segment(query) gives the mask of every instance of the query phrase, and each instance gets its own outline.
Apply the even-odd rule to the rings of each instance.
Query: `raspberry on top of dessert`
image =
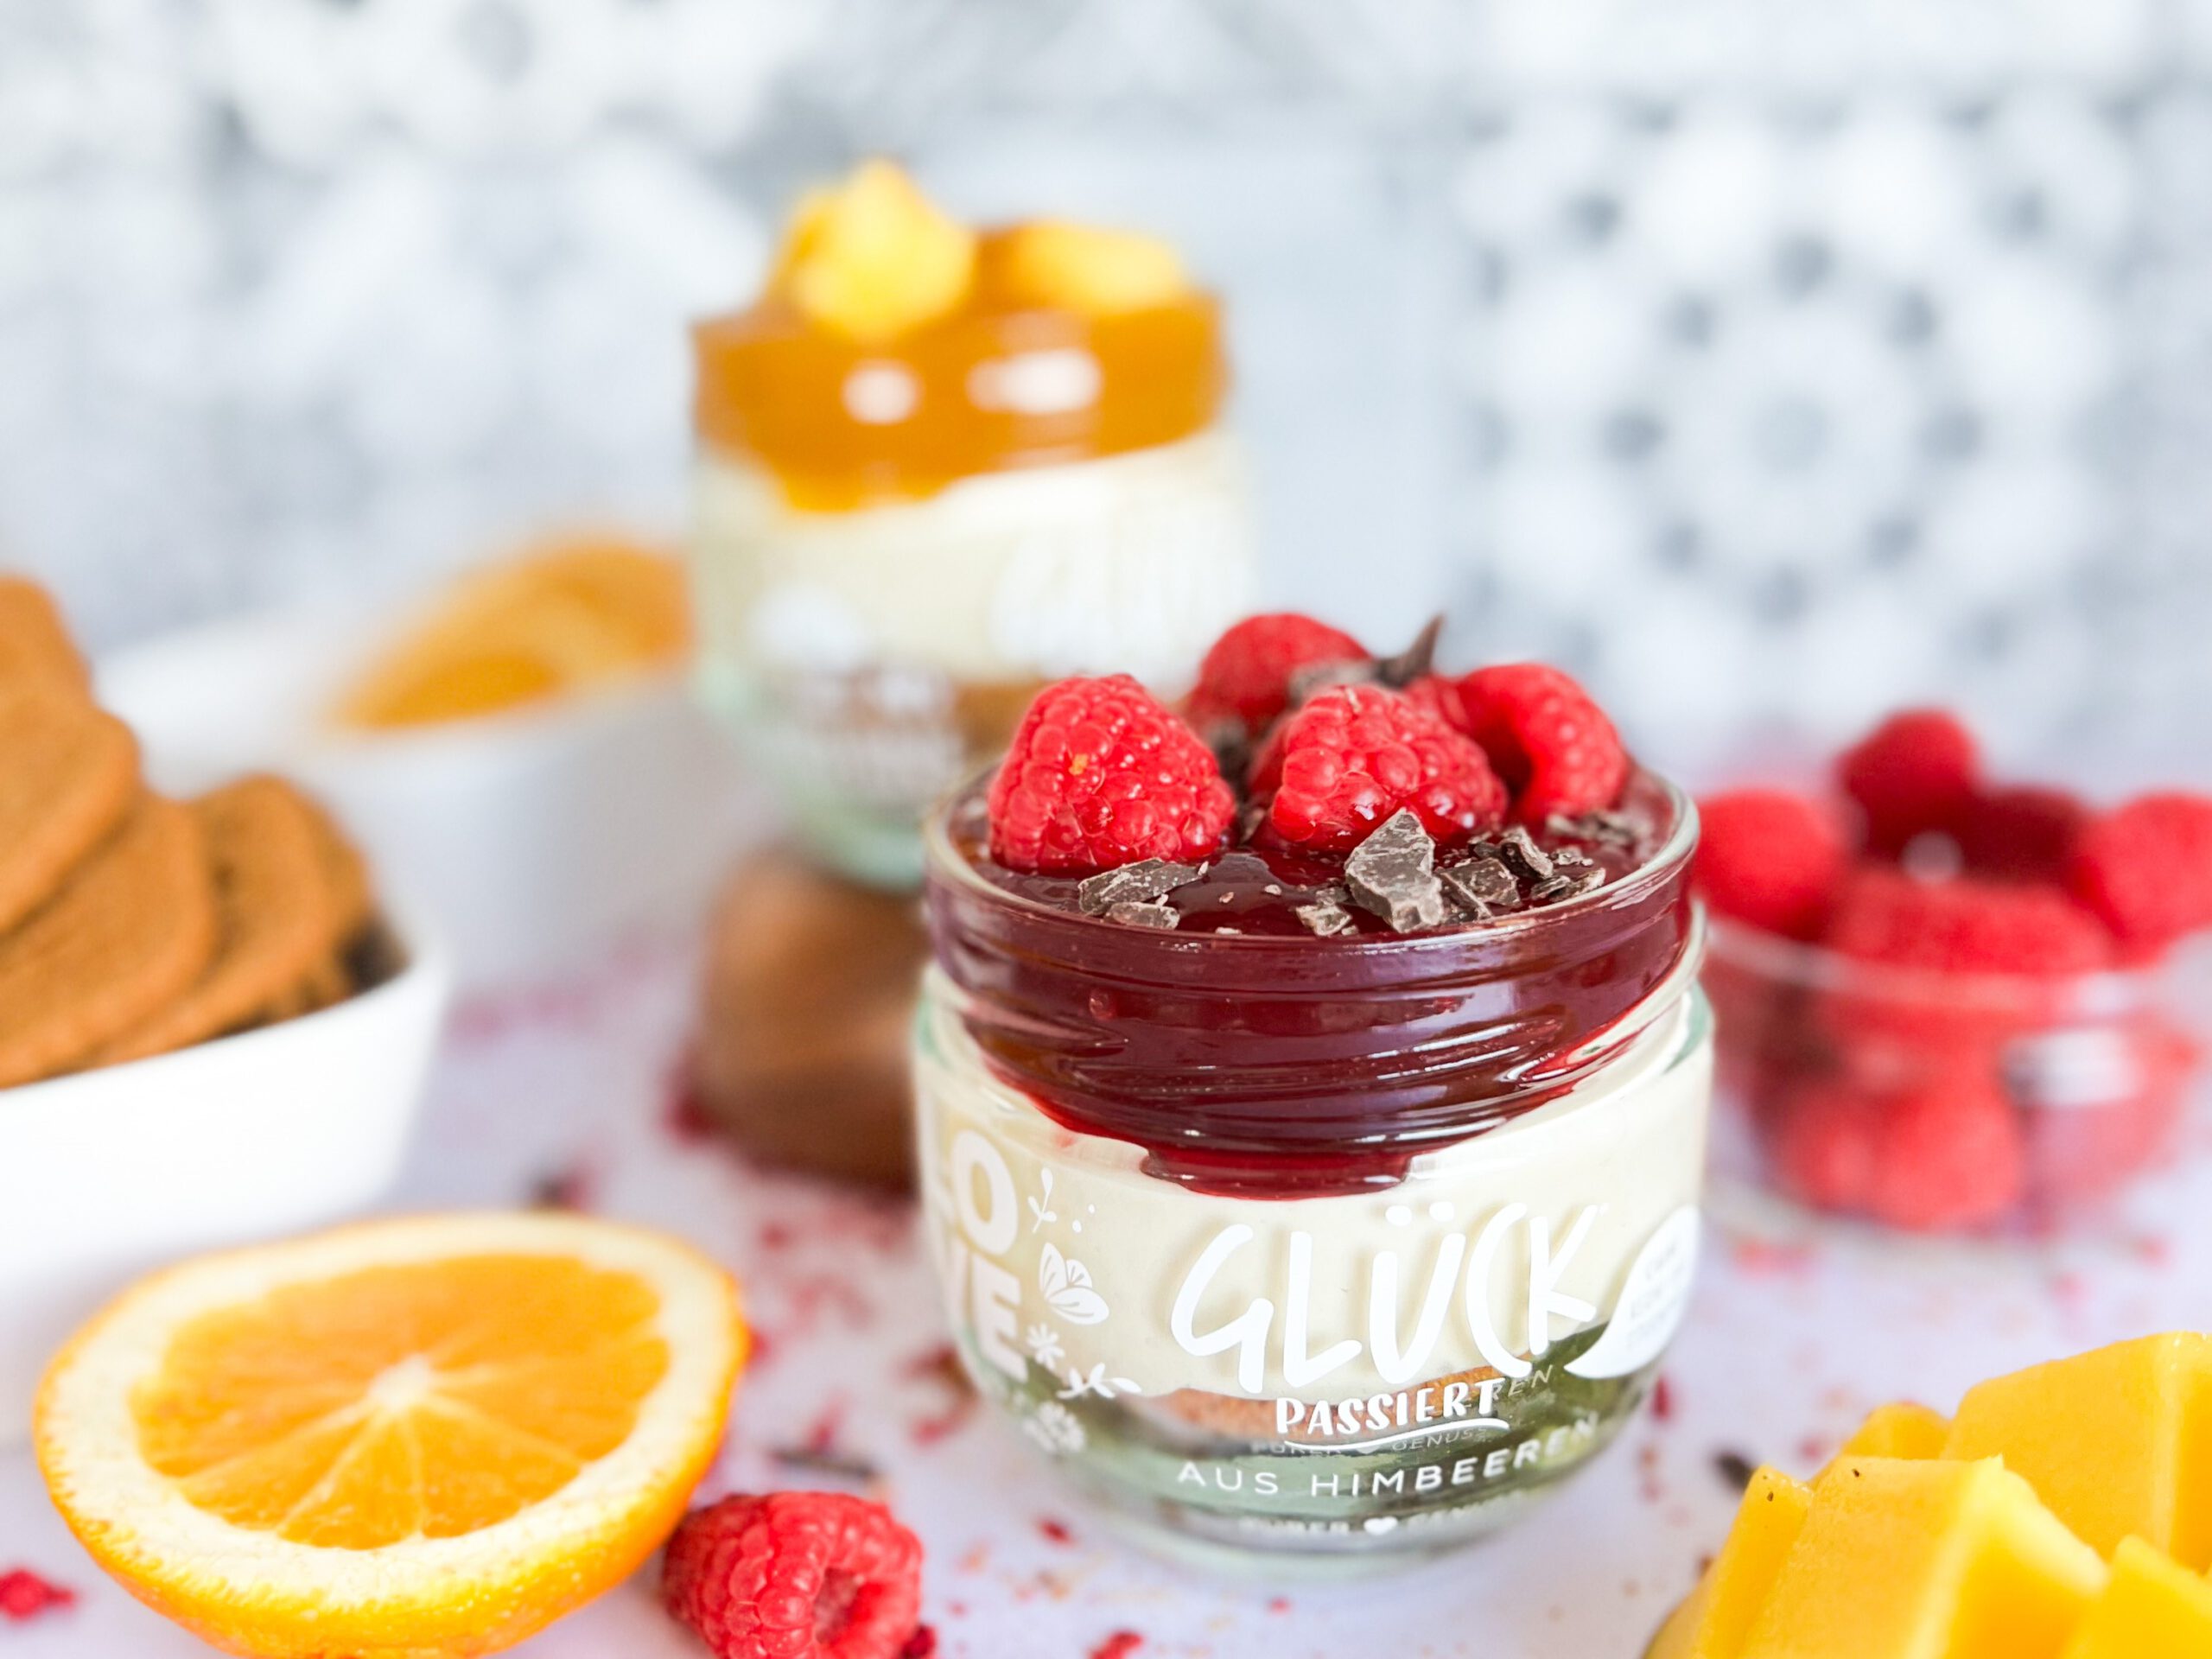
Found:
[[[1486,667],[1455,679],[1431,667],[1435,625],[1405,654],[1378,659],[1342,630],[1294,613],[1240,621],[1209,651],[1183,715],[1163,706],[1127,676],[1068,679],[1046,687],[1032,703],[985,795],[956,805],[951,829],[968,861],[997,885],[1052,906],[1135,926],[1226,934],[1373,935],[1456,927],[1580,897],[1636,868],[1668,830],[1661,786],[1635,769],[1611,721],[1587,693],[1560,671],[1535,663]]]

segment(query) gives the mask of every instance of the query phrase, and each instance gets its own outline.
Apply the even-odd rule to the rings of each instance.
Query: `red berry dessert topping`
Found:
[[[1230,626],[1205,654],[1189,705],[1192,720],[1203,726],[1216,721],[1234,720],[1255,736],[1283,712],[1289,702],[1293,676],[1300,671],[1327,663],[1365,663],[1370,654],[1356,639],[1343,631],[1298,613],[1278,613],[1249,617]]]
[[[2063,976],[2095,971],[2110,963],[2111,944],[2094,917],[2056,889],[1969,878],[1926,882],[1886,867],[1867,866],[1854,872],[1840,893],[1827,942],[1844,955],[1898,966],[1957,973]]]
[[[1479,743],[1511,793],[1513,816],[1524,823],[1541,826],[1554,817],[1571,817],[1612,806],[1629,776],[1629,759],[1617,731],[1602,709],[1574,680],[1557,669],[1538,664],[1513,664],[1479,669],[1455,681],[1439,681],[1424,687],[1424,694],[1449,722]]]
[[[1776,790],[1745,789],[1713,797],[1700,804],[1700,834],[1694,867],[1700,888],[1715,912],[1764,930],[1802,941],[1815,938],[1826,921],[1830,903],[1849,860],[1848,848],[1835,814],[1806,798]]]
[[[785,1492],[764,1496],[734,1496],[693,1512],[681,1523],[666,1548],[663,1598],[671,1614],[699,1635],[718,1659],[899,1659],[918,1630],[921,1546],[881,1505],[838,1493]]]
[[[1230,823],[1235,802],[1211,751],[1180,721],[1127,675],[1065,680],[1045,688],[1025,714],[990,788],[990,855],[1008,869],[1029,873],[1075,874],[1103,870],[1149,859],[1203,859],[1220,848]]]
[[[1973,736],[1955,717],[1943,711],[1923,709],[1894,715],[1840,758],[1838,781],[1865,815],[1866,846],[1879,855],[1894,856],[1920,833],[1954,830],[1974,795],[1979,773],[1978,749]]]
[[[1277,728],[1254,764],[1250,784],[1254,795],[1267,799],[1266,826],[1274,839],[1290,847],[1335,853],[1349,852],[1402,808],[1412,810],[1439,844],[1457,844],[1502,822],[1506,806],[1505,789],[1480,748],[1416,701],[1382,687],[1347,684],[1313,696]]]
[[[2143,796],[2092,823],[2081,835],[2068,872],[2071,889],[2125,944],[2134,949],[2159,949],[2188,931],[2212,925],[2212,799],[2178,791]]]

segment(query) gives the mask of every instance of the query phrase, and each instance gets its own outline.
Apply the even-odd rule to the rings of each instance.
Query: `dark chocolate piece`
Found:
[[[1355,925],[1355,918],[1349,911],[1334,903],[1318,903],[1297,907],[1295,912],[1300,922],[1319,937],[1331,937],[1351,930]]]
[[[1157,901],[1127,900],[1112,905],[1104,913],[1110,922],[1162,930],[1173,930],[1179,926],[1180,914],[1173,906]]]
[[[1538,884],[1530,893],[1531,903],[1541,905],[1555,903],[1586,893],[1602,885],[1605,878],[1601,869],[1587,869],[1571,875],[1562,874],[1555,875]]]
[[[1498,855],[1519,874],[1532,881],[1541,882],[1552,877],[1554,873],[1551,858],[1535,841],[1524,826],[1516,825],[1507,830],[1497,845]]]
[[[1352,659],[1310,663],[1293,671],[1287,685],[1287,705],[1294,709],[1320,692],[1341,685],[1372,683],[1375,680],[1376,666],[1373,662]]]
[[[1729,1448],[1724,1448],[1713,1453],[1713,1463],[1715,1472],[1730,1490],[1739,1493],[1747,1488],[1757,1468],[1755,1460],[1743,1452]]]
[[[1150,859],[1105,871],[1084,879],[1077,887],[1077,905],[1086,914],[1109,914],[1117,905],[1143,903],[1159,899],[1176,888],[1200,878],[1205,868],[1156,859]]]
[[[1402,808],[1368,836],[1348,857],[1344,873],[1353,901],[1384,919],[1394,931],[1402,933],[1439,925],[1446,919],[1446,908],[1441,883],[1433,870],[1434,842],[1413,811]]]
[[[1440,613],[1432,617],[1406,650],[1392,657],[1377,659],[1373,665],[1373,677],[1382,685],[1402,690],[1430,673],[1433,664],[1435,647],[1445,623],[1445,617]]]
[[[1548,820],[1547,828],[1554,835],[1624,849],[1634,847],[1642,838],[1642,828],[1631,815],[1612,809],[1599,809],[1574,817],[1554,815]]]
[[[1440,878],[1453,898],[1479,916],[1486,916],[1498,907],[1512,907],[1520,901],[1519,887],[1511,871],[1500,860],[1485,855],[1439,871]]]

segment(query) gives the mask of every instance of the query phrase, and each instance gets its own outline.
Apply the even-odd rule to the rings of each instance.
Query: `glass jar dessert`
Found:
[[[1696,985],[1701,927],[1687,885],[1695,810],[1662,779],[1632,771],[1599,810],[1513,828],[1421,807],[1371,799],[1347,852],[1281,837],[1268,810],[1302,779],[1294,710],[1282,785],[1251,794],[1241,827],[1188,862],[1154,856],[1090,873],[1009,868],[1011,799],[1069,746],[1031,737],[1034,710],[1000,773],[959,791],[926,825],[926,902],[936,951],[916,1025],[918,1138],[930,1234],[959,1349],[977,1384],[1085,1489],[1140,1530],[1236,1560],[1368,1567],[1438,1551],[1496,1528],[1605,1446],[1642,1398],[1685,1309],[1696,1257],[1712,1026]],[[1398,691],[1363,688],[1321,694],[1363,709]],[[1084,763],[1097,747],[1096,722],[1073,737]]]
[[[754,305],[696,328],[697,463],[694,537],[704,681],[815,852],[863,880],[908,886],[919,877],[918,817],[928,804],[1001,747],[1027,700],[1048,677],[1119,670],[1180,690],[1205,644],[1244,603],[1254,563],[1238,453],[1218,422],[1226,387],[1219,304],[1189,283],[1173,250],[1148,237],[1046,219],[976,232],[943,216],[887,162],[802,203],[766,292]]]

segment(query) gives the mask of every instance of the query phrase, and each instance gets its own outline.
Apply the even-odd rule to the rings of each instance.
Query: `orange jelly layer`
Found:
[[[1166,304],[1104,316],[1016,304],[1001,280],[1006,229],[983,235],[975,283],[962,306],[893,340],[868,345],[817,327],[786,300],[772,293],[745,310],[695,326],[697,429],[709,447],[760,464],[779,480],[790,505],[804,511],[837,512],[928,498],[957,480],[1007,469],[1120,454],[1176,442],[1212,423],[1227,388],[1217,303],[1195,290]],[[1045,410],[1010,408],[991,388],[1006,364],[1049,352],[1078,354],[1096,370],[1096,392],[1077,406]],[[886,419],[880,383],[899,380],[912,405],[895,419]],[[877,382],[878,398],[854,393],[855,373]]]

